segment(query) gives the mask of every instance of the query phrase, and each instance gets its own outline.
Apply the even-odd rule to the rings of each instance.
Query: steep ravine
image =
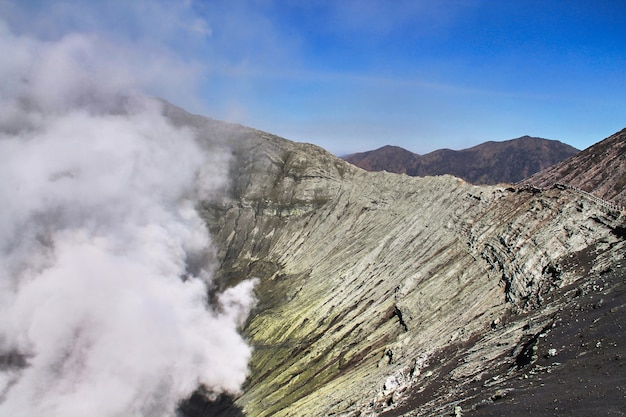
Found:
[[[550,304],[552,294],[588,273],[590,269],[570,255],[594,248],[609,261],[619,254],[624,237],[614,232],[624,219],[569,190],[551,189],[542,191],[504,186],[474,186],[451,176],[417,178],[385,173],[368,173],[351,166],[313,145],[297,144],[257,131],[243,129],[233,142],[232,182],[228,197],[204,204],[203,212],[218,247],[219,283],[225,287],[252,276],[261,279],[255,291],[260,302],[243,330],[254,348],[249,381],[235,403],[246,416],[279,416],[372,415],[395,409],[429,416],[432,410],[448,410],[464,385],[485,379],[493,369],[507,361],[530,332],[549,325],[550,315],[558,306]],[[459,391],[440,391],[440,380],[453,376]],[[534,313],[533,326],[503,324]]]

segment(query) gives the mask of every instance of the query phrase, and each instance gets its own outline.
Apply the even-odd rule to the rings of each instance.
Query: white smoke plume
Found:
[[[202,384],[211,393],[237,393],[246,377],[251,350],[237,331],[254,303],[253,282],[245,282],[217,297],[218,306],[209,306],[208,293],[211,287],[210,240],[206,227],[194,207],[196,202],[226,185],[227,160],[220,154],[211,154],[198,144],[193,131],[173,126],[161,115],[159,102],[134,95],[120,97],[132,90],[132,77],[100,65],[103,61],[92,38],[76,35],[45,42],[13,34],[0,23],[0,48],[4,53],[0,72],[0,416],[94,417],[173,416],[178,404]]]

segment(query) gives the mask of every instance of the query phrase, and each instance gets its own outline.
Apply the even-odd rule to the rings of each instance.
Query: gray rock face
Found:
[[[293,143],[255,130],[237,127],[227,131],[233,155],[230,190],[223,198],[203,204],[202,210],[218,248],[220,286],[229,286],[253,276],[261,280],[256,290],[259,303],[243,330],[255,349],[249,380],[235,403],[246,416],[393,415],[454,414],[466,386],[491,378],[495,370],[524,359],[530,333],[549,324],[551,316],[561,306],[552,299],[559,289],[576,284],[580,278],[608,267],[623,254],[624,238],[618,232],[624,218],[571,190],[476,186],[450,176],[417,178],[387,173],[369,173],[352,166],[313,145]],[[193,124],[210,143],[217,124],[188,116],[183,123]]]

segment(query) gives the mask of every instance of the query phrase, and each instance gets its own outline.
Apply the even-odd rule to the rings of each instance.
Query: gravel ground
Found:
[[[626,416],[626,269],[621,261],[605,273],[587,282],[576,290],[564,309],[557,314],[554,327],[542,337],[537,338],[536,349],[536,360],[519,369],[520,375],[505,381],[495,388],[501,395],[491,394],[490,400],[466,405],[463,415],[480,417],[517,415],[550,416]],[[570,297],[570,291],[561,296]]]
[[[483,417],[504,416],[626,416],[626,260],[618,255],[599,273],[589,274],[595,258],[584,252],[572,262],[583,268],[588,276],[552,293],[550,304],[555,312],[544,316],[539,322],[544,324],[535,328],[505,355],[496,360],[493,367],[471,379],[457,381],[451,376],[458,365],[464,362],[475,343],[481,344],[480,339],[456,346],[451,346],[434,360],[437,377],[419,389],[407,393],[402,403],[384,413],[385,417],[442,415]],[[534,313],[509,316],[505,327],[524,326],[542,315],[542,311],[539,307]]]

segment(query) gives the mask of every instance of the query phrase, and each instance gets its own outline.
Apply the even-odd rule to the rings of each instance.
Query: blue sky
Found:
[[[626,126],[626,1],[445,0],[435,1],[347,0],[339,1],[217,0],[118,0],[16,1],[0,0],[0,15],[11,33],[52,42],[76,32],[103,39],[112,47],[103,49],[100,59],[124,63],[126,71],[137,73],[136,78],[148,80],[141,86],[147,93],[162,96],[190,111],[262,129],[293,140],[315,143],[337,154],[365,151],[391,143],[422,154],[440,148],[462,149],[489,140],[506,140],[527,134],[561,141],[583,149]]]

